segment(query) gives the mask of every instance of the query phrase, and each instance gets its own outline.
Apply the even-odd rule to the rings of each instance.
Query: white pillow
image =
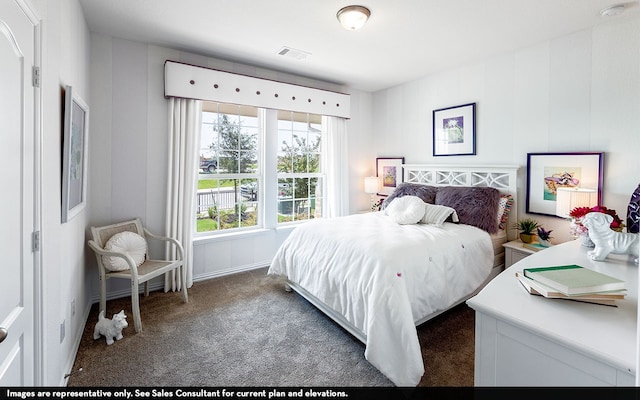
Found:
[[[133,232],[127,231],[123,231],[112,236],[105,245],[105,250],[111,251],[115,251],[127,254],[133,259],[137,266],[141,265],[144,261],[147,250],[147,244],[145,239],[141,236]],[[102,258],[104,267],[111,271],[123,271],[129,269],[129,264],[122,258],[114,256],[103,256]]]
[[[425,204],[423,200],[416,196],[404,196],[393,199],[385,209],[386,214],[399,224],[416,224],[423,219],[425,211]]]
[[[435,225],[438,226],[442,226],[449,216],[451,216],[453,222],[460,222],[456,211],[452,208],[447,206],[430,204],[426,203],[425,206],[425,212],[424,216],[421,221],[422,223]]]

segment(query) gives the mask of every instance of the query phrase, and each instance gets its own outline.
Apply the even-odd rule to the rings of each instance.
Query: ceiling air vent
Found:
[[[283,46],[278,52],[279,55],[291,58],[298,60],[303,60],[307,58],[312,54],[301,50],[294,49],[286,46]]]

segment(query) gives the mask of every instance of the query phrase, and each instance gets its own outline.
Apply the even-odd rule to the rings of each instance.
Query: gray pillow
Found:
[[[409,183],[400,183],[394,192],[385,199],[381,205],[381,209],[385,209],[393,199],[405,196],[415,196],[421,198],[425,203],[434,204],[438,188],[436,187],[421,184]]]
[[[498,231],[499,225],[496,218],[500,197],[500,193],[496,188],[482,187],[462,187],[447,186],[438,188],[435,198],[435,204],[447,206],[456,210],[460,223],[475,226],[492,234]]]

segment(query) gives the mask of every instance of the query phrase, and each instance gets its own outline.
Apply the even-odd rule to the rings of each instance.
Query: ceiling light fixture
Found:
[[[356,30],[362,27],[366,22],[370,16],[370,10],[363,6],[355,5],[351,5],[343,8],[339,10],[337,14],[337,18],[345,29],[352,30]]]
[[[608,7],[600,11],[600,15],[604,17],[608,17],[615,16],[622,14],[624,12],[625,6],[624,4],[618,4],[620,5],[616,5]]]

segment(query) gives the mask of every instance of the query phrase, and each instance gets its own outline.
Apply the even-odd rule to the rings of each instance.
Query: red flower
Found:
[[[592,207],[577,207],[571,210],[569,214],[572,218],[579,220],[587,214],[591,212],[598,212],[602,213],[607,214],[613,217],[613,221],[610,225],[611,229],[620,231],[625,225],[622,220],[617,214],[615,210],[609,209],[604,206],[599,205]]]
[[[573,218],[579,219],[583,217],[588,213],[593,212],[592,208],[586,207],[576,207],[570,211],[569,215]]]

